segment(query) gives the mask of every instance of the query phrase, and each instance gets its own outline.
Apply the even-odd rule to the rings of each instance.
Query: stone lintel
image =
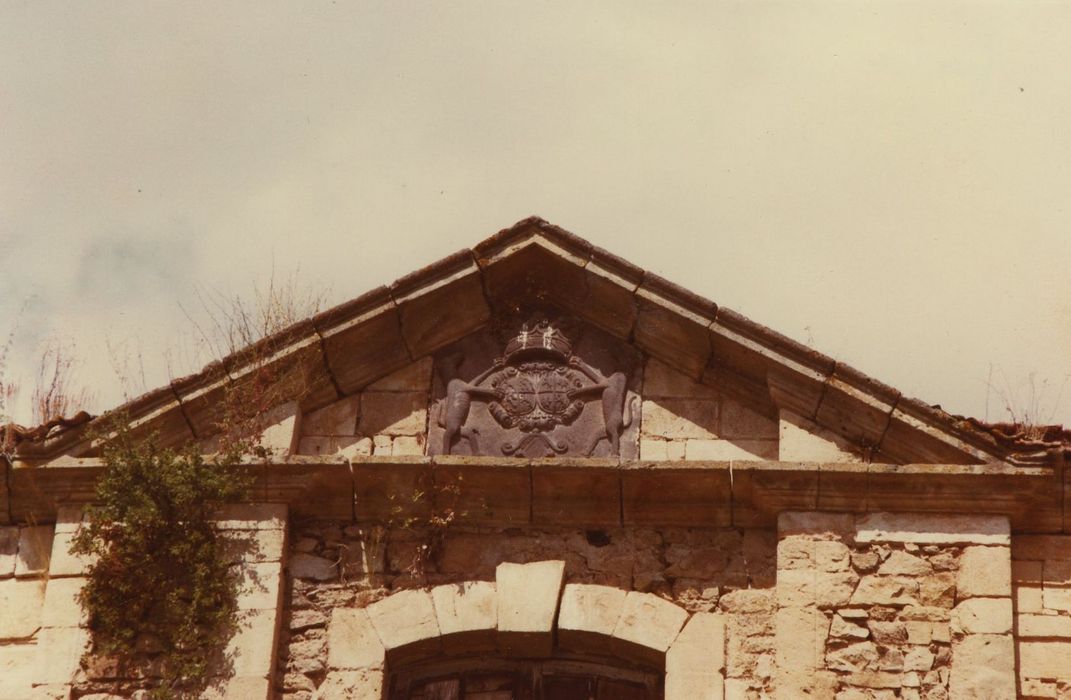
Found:
[[[1047,467],[1017,467],[1008,465],[812,463],[761,461],[704,462],[624,462],[602,459],[529,460],[510,458],[439,456],[435,457],[360,457],[348,462],[332,457],[291,457],[265,465],[247,465],[254,478],[253,501],[293,504],[294,514],[378,522],[391,518],[394,505],[403,505],[408,514],[419,517],[445,505],[450,492],[436,493],[461,478],[455,508],[465,523],[493,525],[537,523],[706,527],[774,527],[779,511],[814,510],[860,513],[896,512],[1007,515],[1016,534],[1071,533],[1071,516],[1062,513],[1071,479]],[[91,502],[94,482],[103,467],[99,459],[71,458],[38,468],[17,460],[10,479],[12,522],[52,522],[60,505]]]
[[[620,495],[622,490],[617,467],[543,466],[532,465],[531,470],[532,508],[532,523],[539,524],[618,527],[621,523]]]
[[[731,477],[728,462],[701,462],[685,463],[675,461],[663,463],[642,463],[623,467],[621,471],[621,504],[624,524],[632,526],[670,525],[716,527],[729,526],[731,518]]]
[[[529,523],[532,511],[532,491],[530,467],[526,460],[512,460],[505,464],[495,458],[445,455],[436,457],[432,468],[435,487],[436,510],[452,509],[458,522],[505,526]]]

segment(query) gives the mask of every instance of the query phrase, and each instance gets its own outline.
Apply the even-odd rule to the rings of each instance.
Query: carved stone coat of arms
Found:
[[[561,325],[539,315],[520,325],[498,354],[476,376],[466,380],[458,376],[448,377],[449,370],[440,371],[445,393],[438,405],[436,424],[441,430],[441,442],[432,444],[432,453],[498,454],[507,456],[620,455],[622,434],[637,420],[635,395],[629,392],[629,377],[624,369],[605,370],[611,354],[592,350],[604,367],[603,371],[577,353]]]

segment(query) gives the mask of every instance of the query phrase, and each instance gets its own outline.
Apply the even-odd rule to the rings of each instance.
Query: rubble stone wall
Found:
[[[1016,696],[1012,628],[1010,537],[1007,519],[996,517],[884,514],[853,514],[783,513],[779,520],[776,597],[777,688],[783,697],[835,697],[841,700],[872,698],[1012,698]]]
[[[450,527],[444,534],[421,528],[385,531],[372,527],[325,521],[294,521],[292,530],[288,602],[283,613],[283,641],[279,650],[277,690],[286,700],[310,700],[331,674],[347,670],[332,666],[331,621],[342,611],[365,608],[398,592],[473,581],[495,582],[500,564],[564,560],[564,586],[579,584],[645,594],[674,604],[687,613],[720,613],[725,620],[728,673],[759,689],[768,688],[773,672],[773,637],[770,625],[776,539],[774,531],[725,529],[623,529],[589,530],[545,528],[505,529]]]

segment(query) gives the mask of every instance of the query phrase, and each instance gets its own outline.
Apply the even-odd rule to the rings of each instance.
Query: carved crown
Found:
[[[548,359],[566,362],[572,353],[571,342],[560,329],[556,327],[546,318],[539,318],[522,325],[521,330],[505,344],[504,359],[508,362],[514,362],[538,359]]]

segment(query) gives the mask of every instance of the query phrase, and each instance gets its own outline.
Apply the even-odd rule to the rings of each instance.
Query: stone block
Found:
[[[358,434],[365,436],[387,435],[396,436],[404,435],[411,436],[424,434],[426,430],[428,397],[426,392],[369,392],[362,393]]]
[[[318,456],[342,459],[372,455],[372,438],[353,436],[309,436],[300,438],[298,443],[297,454],[311,456]]]
[[[1017,635],[1022,638],[1041,637],[1063,638],[1071,640],[1071,615],[1050,615],[1024,614],[1020,611],[1016,619],[1017,625]]]
[[[1052,611],[1071,612],[1071,587],[1044,585],[1042,591],[1042,599],[1044,609]]]
[[[828,623],[824,614],[814,608],[803,607],[799,608],[781,608],[774,614],[777,687],[785,697],[802,697],[810,695],[816,671],[822,667]]]
[[[380,288],[315,318],[314,322],[321,335],[328,368],[344,394],[355,393],[371,382],[410,363],[411,359],[401,333],[401,324],[397,309],[387,289]]]
[[[1059,698],[1059,689],[1057,681],[1048,681],[1036,679],[1020,678],[1020,685],[1021,697],[1036,698],[1051,698],[1055,699]]]
[[[581,316],[620,338],[629,338],[636,316],[634,292],[642,281],[644,271],[607,252],[596,248],[592,253],[593,257],[584,268],[586,280],[587,296],[577,310]]]
[[[528,523],[532,512],[532,481],[527,463],[512,462],[505,464],[493,459],[487,462],[472,457],[439,455],[434,458],[433,476],[436,487],[436,508],[441,512],[448,508],[453,510],[457,519],[462,522],[478,522],[482,524],[515,525]],[[450,490],[456,488],[456,494]]]
[[[619,526],[621,517],[621,489],[617,468],[579,467],[560,467],[541,466],[537,463],[531,467],[532,519],[534,523],[543,524],[591,526]]]
[[[39,576],[47,574],[53,545],[53,526],[49,525],[20,527],[19,532],[19,541],[16,559],[15,573],[16,577]]]
[[[44,599],[46,583],[44,579],[16,579],[10,578],[0,582],[0,623],[0,640],[26,639],[32,636],[41,625],[41,610]]]
[[[857,444],[876,445],[880,443],[890,421],[890,416],[899,397],[899,393],[872,380],[838,362],[833,376],[827,378],[826,384],[816,416],[816,421],[822,425],[833,426],[837,432]]]
[[[291,401],[272,407],[263,416],[263,421],[266,427],[262,431],[259,437],[259,446],[277,456],[285,456],[295,452],[298,445],[301,415],[297,402]]]
[[[1050,584],[1071,585],[1071,560],[1063,559],[1053,559],[1044,562],[1044,577],[1045,583]]]
[[[359,521],[397,522],[410,517],[425,519],[430,516],[433,503],[427,492],[432,478],[430,466],[425,460],[408,458],[412,461],[386,462],[364,462],[354,465],[354,481],[356,505],[356,516]]]
[[[659,668],[665,664],[665,654],[679,633],[688,616],[687,610],[653,594],[630,591],[624,601],[621,614],[614,628],[613,638],[619,642],[614,645],[622,655]]]
[[[90,556],[76,556],[70,552],[71,543],[75,533],[68,531],[56,532],[54,537],[52,555],[49,566],[49,576],[53,578],[71,576],[85,576],[88,572],[90,565],[96,561],[96,557]]]
[[[924,576],[933,573],[933,566],[927,561],[915,555],[899,550],[894,550],[878,569],[877,574],[885,575]],[[1006,552],[1008,548],[1000,548]]]
[[[361,670],[330,671],[312,696],[312,700],[383,700],[384,675],[381,669],[363,669]]]
[[[699,378],[712,352],[709,328],[716,314],[716,307],[711,302],[677,292],[676,287],[653,275],[648,275],[636,293],[637,315],[633,331],[634,342],[641,349],[679,369],[689,376]]]
[[[403,392],[428,392],[431,386],[432,368],[432,357],[424,357],[370,384],[365,390],[372,392],[386,391]]]
[[[37,638],[37,647],[33,678],[34,685],[59,684],[69,684],[80,666],[81,656],[89,649],[90,639],[88,630],[76,627],[41,628]]]
[[[724,696],[724,681],[721,673],[699,670],[694,671],[681,671],[666,675],[664,700],[722,700]]]
[[[392,456],[422,456],[424,453],[424,438],[421,434],[414,436],[398,436],[393,438],[391,452]]]
[[[241,503],[222,506],[216,517],[217,527],[221,530],[281,530],[286,527],[288,516],[288,509],[286,503]]]
[[[398,305],[403,336],[411,356],[415,358],[429,354],[449,343],[462,337],[484,325],[490,317],[480,272],[470,252],[465,250],[395,282],[390,289]]]
[[[785,607],[803,607],[816,605],[820,607],[837,607],[848,603],[858,581],[858,576],[852,572],[828,572],[811,569],[779,569],[777,573],[776,588],[778,605]]]
[[[718,439],[718,402],[714,400],[665,398],[653,399],[645,399],[642,403],[641,435],[660,438],[675,439]]]
[[[1038,560],[1071,559],[1071,535],[1016,535],[1012,540],[1013,558],[1017,560]]]
[[[730,523],[730,501],[732,494],[728,464],[705,464],[700,467],[669,465],[651,465],[621,470],[621,493],[624,524],[630,526],[727,527]]]
[[[1018,585],[1014,590],[1015,607],[1018,613],[1040,613],[1043,609],[1043,590],[1041,586]]]
[[[813,422],[787,411],[781,410],[779,423],[778,458],[782,461],[814,462],[823,463],[848,463],[861,461],[850,442],[839,435],[820,426]]]
[[[498,625],[500,646],[506,654],[525,656],[545,656],[550,654],[553,647],[553,631],[557,614],[564,573],[564,561],[539,561],[527,564],[501,563],[496,570],[496,583],[498,594]]]
[[[76,598],[85,584],[85,579],[81,577],[50,578],[45,589],[44,602],[41,612],[40,623],[42,627],[74,627],[85,626],[88,617]]]
[[[1010,545],[1010,528],[1007,518],[1003,516],[947,515],[903,513],[872,513],[858,517],[855,540],[860,543],[883,542],[894,542],[924,544],[959,544]]]
[[[790,544],[795,544],[810,552],[810,565],[806,568],[813,568],[822,573],[844,573],[852,571],[851,564],[852,550],[840,540],[814,539],[804,536],[788,536],[779,541],[778,562],[782,554],[780,545],[784,544],[788,548]]]
[[[353,394],[303,416],[301,432],[302,436],[355,436],[360,410],[360,394]]]
[[[233,659],[232,668],[234,676],[270,677],[274,663],[276,643],[278,635],[276,609],[241,610],[237,622],[237,630],[227,644],[225,651],[227,657]]]
[[[443,651],[448,654],[457,654],[481,651],[493,651],[496,647],[496,639],[498,604],[495,584],[488,582],[473,581],[437,586],[431,592],[439,629],[442,635]]]
[[[905,624],[907,635],[907,640],[909,644],[918,645],[929,645],[933,639],[933,623],[926,621],[910,621]]]
[[[241,580],[237,603],[240,610],[268,609],[273,611],[278,608],[281,600],[282,566],[281,562],[266,562],[262,563],[244,563],[239,565]]]
[[[964,549],[959,559],[959,565],[956,577],[957,596],[961,598],[980,596],[1011,596],[1011,567],[1010,548],[1005,546],[990,547],[984,546],[969,546]]]
[[[612,635],[622,611],[626,594],[624,590],[607,586],[584,584],[569,584],[564,587],[558,623],[558,635],[559,645],[564,649],[585,653],[598,653],[606,649],[608,639]]]
[[[1018,644],[1020,671],[1021,676],[1028,678],[1039,678],[1068,680],[1071,675],[1071,641],[1055,640],[1045,641],[1024,640]]]
[[[506,306],[536,299],[555,302],[569,309],[587,297],[588,291],[584,267],[590,255],[590,246],[585,244],[583,250],[577,250],[571,242],[560,246],[558,240],[548,240],[541,231],[532,236],[531,228],[525,237],[508,241],[491,239],[476,246],[473,251],[483,272],[484,283],[489,295],[496,303]]]
[[[267,700],[271,695],[271,682],[267,677],[259,676],[234,676],[220,679],[218,683],[206,688],[200,700],[228,700],[240,698],[244,700]],[[112,700],[109,698],[101,700]]]
[[[643,396],[649,398],[681,398],[714,400],[718,399],[718,392],[712,387],[697,381],[655,358],[649,358],[645,366],[643,385]]]
[[[778,450],[777,442],[773,440],[725,439],[710,440],[706,439],[687,439],[685,443],[685,459],[689,461],[754,461],[773,460],[777,458]]]
[[[244,531],[236,530],[221,533],[221,538],[223,553],[229,563],[248,562],[253,563],[276,562],[282,561],[287,534],[285,530],[260,530]]]
[[[642,439],[639,441],[640,457],[641,461],[656,461],[661,462],[668,461],[669,457],[668,447],[670,443],[665,440],[657,439]]]
[[[720,409],[719,423],[720,427],[719,434],[723,437],[728,438],[777,440],[779,436],[779,425],[777,420],[762,414],[730,398],[723,398]]]
[[[701,669],[720,675],[720,671],[724,669],[725,618],[718,613],[694,613],[669,648],[666,655],[666,671],[669,676],[691,672]]]
[[[818,511],[792,511],[780,513],[777,524],[779,537],[806,535],[816,539],[842,539],[852,532],[855,524],[855,517],[850,514],[816,512]]]
[[[27,698],[31,696],[31,689],[34,673],[34,663],[37,650],[36,644],[24,643],[26,644],[10,644],[0,645],[0,698]]]
[[[949,693],[951,698],[990,698],[994,700],[1016,697],[1015,666],[1015,643],[1010,635],[975,634],[966,636],[952,645],[952,662],[949,683]]]
[[[954,608],[952,616],[952,632],[959,634],[1010,634],[1012,627],[1012,606],[1010,598],[970,598],[961,602]]]
[[[16,556],[18,548],[19,534],[19,528],[15,526],[8,526],[6,527],[0,527],[0,578],[5,578],[14,575],[16,563]]]
[[[368,606],[368,614],[382,642],[389,660],[396,661],[420,658],[438,653],[440,649],[440,633],[432,597],[426,590],[403,590]]]
[[[328,626],[328,665],[331,670],[344,669],[382,669],[385,659],[385,649],[373,625],[366,609],[352,608],[333,608]]]
[[[902,576],[884,576],[870,575],[862,577],[850,600],[852,605],[918,605],[919,582],[913,578]]]
[[[733,525],[740,527],[755,527],[764,528],[776,525],[779,514],[788,511],[811,510],[817,508],[819,471],[812,465],[758,461],[733,460]]]

